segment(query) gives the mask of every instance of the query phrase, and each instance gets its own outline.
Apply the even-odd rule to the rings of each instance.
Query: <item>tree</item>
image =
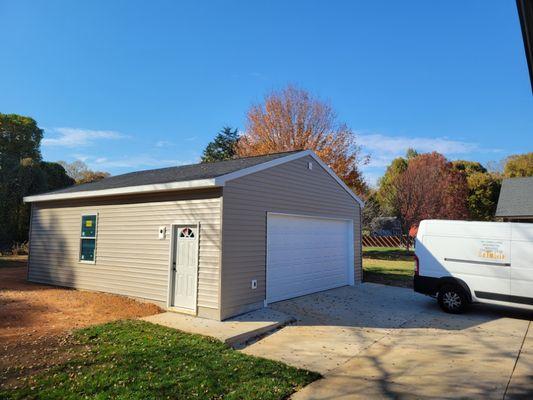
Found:
[[[468,188],[467,203],[470,218],[474,220],[489,221],[493,219],[496,210],[501,184],[501,179],[500,175],[496,173],[488,172],[486,168],[478,162],[462,160],[452,162],[453,169],[463,174],[466,180]]]
[[[104,179],[110,176],[110,174],[106,172],[98,171],[93,171],[88,168],[87,164],[82,161],[78,160],[71,163],[68,163],[64,161],[57,161],[65,170],[68,176],[74,179],[75,183],[78,184],[90,183]]]
[[[14,241],[19,242],[27,240],[28,236],[30,213],[30,205],[23,203],[23,198],[30,195],[58,189],[72,185],[75,181],[67,176],[62,166],[56,163],[36,161],[30,158],[24,158],[16,165],[11,166],[5,175],[8,179],[4,180],[0,185],[0,241],[10,243]]]
[[[351,129],[344,123],[338,122],[336,114],[330,105],[312,96],[304,90],[289,85],[284,89],[270,93],[265,98],[263,103],[254,105],[248,110],[247,117],[246,132],[239,140],[237,144],[237,155],[242,156],[250,156],[297,150],[311,149],[343,179],[345,183],[357,193],[361,194],[367,191],[368,187],[363,178],[360,169],[360,165],[368,161],[368,157],[361,157],[361,148],[357,145],[355,135]]]
[[[53,162],[49,162],[43,161],[40,165],[42,169],[46,176],[46,190],[50,191],[70,186],[75,184],[75,180],[68,176],[64,168],[61,164]]]
[[[399,211],[403,231],[407,233],[410,228],[418,225],[422,219],[466,219],[468,215],[466,203],[467,189],[466,179],[461,173],[453,169],[452,165],[441,154],[434,152],[426,154],[422,154],[410,160],[405,171],[394,178],[392,185],[396,193],[395,200],[395,206]]]
[[[384,175],[379,179],[378,184],[379,188],[376,194],[376,199],[380,205],[381,208],[386,216],[400,216],[400,211],[397,207],[398,202],[396,198],[395,179],[407,169],[410,155],[408,151],[406,158],[400,157],[393,160],[386,170]]]
[[[231,159],[235,157],[236,153],[236,145],[239,139],[238,128],[233,129],[226,125],[206,147],[203,152],[201,160],[202,163],[206,163]]]
[[[83,174],[81,178],[75,183],[78,184],[82,184],[94,182],[99,181],[106,178],[110,176],[110,174],[106,172],[98,171],[86,170]]]
[[[36,121],[31,118],[14,114],[0,114],[0,244],[9,245],[14,241],[22,241],[27,240],[30,212],[30,206],[23,203],[23,197],[30,195],[60,188],[71,185],[73,181],[67,177],[64,170],[60,165],[41,161],[40,144],[44,132],[38,127]]]
[[[497,206],[501,185],[501,178],[499,175],[491,173],[475,172],[466,176],[468,188],[468,194],[467,201],[470,217],[475,220],[488,221],[493,220]]]
[[[408,148],[406,152],[406,156],[407,160],[409,160],[418,156],[419,154],[416,150],[412,148]]]
[[[533,151],[528,153],[522,154],[509,156],[505,161],[504,169],[503,173],[505,178],[524,177],[528,177],[533,176]]]
[[[7,167],[8,163],[12,165],[18,164],[23,158],[30,158],[36,161],[40,161],[41,157],[40,148],[40,143],[43,136],[43,131],[37,125],[36,121],[31,118],[14,114],[4,114],[0,113],[0,170]]]
[[[376,197],[376,191],[369,191],[369,195],[365,199],[365,205],[362,211],[362,220],[363,230],[366,233],[370,233],[372,230],[372,222],[377,218],[384,216],[381,206]]]
[[[474,173],[486,173],[487,169],[484,167],[478,162],[463,160],[452,161],[452,165],[455,170],[465,173],[467,177],[468,176]]]

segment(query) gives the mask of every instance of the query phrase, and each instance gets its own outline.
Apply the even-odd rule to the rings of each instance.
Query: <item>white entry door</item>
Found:
[[[188,225],[186,226],[176,226],[174,233],[174,246],[172,267],[173,283],[172,306],[194,310],[196,309],[197,278],[198,274],[198,234],[196,225]]]
[[[267,303],[278,301],[346,285],[353,284],[353,263],[354,257],[352,239],[352,221],[277,214],[268,214],[267,221],[267,269],[266,273],[267,283],[266,289],[267,293],[266,297]]]

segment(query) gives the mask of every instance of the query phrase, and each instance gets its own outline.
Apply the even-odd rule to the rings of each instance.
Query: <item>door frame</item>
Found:
[[[199,273],[199,264],[200,256],[199,252],[200,248],[200,221],[183,222],[182,221],[171,223],[168,265],[167,304],[166,305],[169,310],[171,310],[194,315],[197,315],[198,305],[198,295]],[[176,236],[177,228],[181,226],[192,226],[196,227],[196,250],[197,254],[196,271],[196,283],[194,297],[194,308],[191,309],[172,305],[174,285],[174,281],[173,264],[175,252]]]
[[[316,219],[334,220],[348,222],[349,231],[348,234],[348,248],[349,254],[347,266],[348,272],[348,278],[347,285],[351,286],[355,286],[355,264],[354,219],[322,215],[304,214],[289,213],[279,212],[266,212],[265,237],[265,295],[264,304],[265,308],[270,303],[267,297],[268,291],[268,282],[267,278],[268,270],[268,216],[283,216]]]

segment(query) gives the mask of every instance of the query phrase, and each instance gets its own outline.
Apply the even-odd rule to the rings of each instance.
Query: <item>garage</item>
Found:
[[[353,284],[353,259],[349,256],[353,254],[353,221],[345,219],[340,219],[269,213],[267,219],[267,267],[266,271],[267,281],[267,303],[275,302],[337,287]]]
[[[117,175],[99,181],[26,197],[25,201],[32,204],[28,280],[36,282],[111,293],[145,299],[173,311],[201,317],[222,320],[264,307],[269,303],[359,282],[362,274],[361,257],[361,215],[363,203],[343,181],[310,149],[214,162],[177,166]]]

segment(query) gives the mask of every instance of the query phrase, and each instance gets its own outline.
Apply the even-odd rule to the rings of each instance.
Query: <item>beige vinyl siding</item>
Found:
[[[361,280],[360,205],[315,161],[308,156],[296,160],[227,182],[224,188],[222,239],[222,276],[221,311],[223,319],[260,304],[265,300],[266,247],[266,220],[267,212],[272,212],[351,219],[354,221],[355,276],[356,282]],[[258,279],[258,289],[251,289],[251,279]],[[313,162],[313,170],[308,170],[308,162]]]
[[[198,298],[199,308],[219,309],[221,190],[211,190],[117,197],[86,200],[76,200],[35,203],[33,207],[30,238],[31,252],[29,271],[29,279],[33,281],[131,296],[161,302],[166,305],[167,299],[169,268],[169,250],[172,223],[200,223]],[[98,219],[95,264],[79,263],[81,216],[86,213],[98,213]],[[167,226],[167,231],[165,240],[158,240],[158,226]]]

